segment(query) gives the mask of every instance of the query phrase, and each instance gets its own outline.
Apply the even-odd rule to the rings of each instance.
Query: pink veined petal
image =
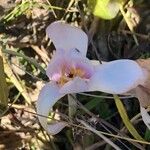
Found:
[[[59,91],[59,87],[53,82],[49,83],[47,83],[42,89],[39,95],[37,103],[37,114],[42,115],[40,116],[38,116],[39,121],[42,126],[49,134],[54,135],[58,133],[66,126],[68,125],[64,122],[53,121],[49,122],[52,124],[48,124],[47,119],[48,116],[50,111],[51,110],[53,105],[62,97],[64,96],[64,94],[60,94]],[[46,116],[46,117],[45,117],[42,116]]]
[[[66,61],[71,67],[75,67],[76,69],[80,69],[79,68],[85,72],[85,78],[86,78],[90,77],[93,73],[94,71],[94,67],[91,61],[92,60],[90,60],[76,51],[77,50],[71,50],[67,53],[66,54],[65,59],[68,61]]]
[[[77,77],[74,78],[74,79],[63,85],[60,89],[60,93],[66,94],[73,93],[84,92],[88,91],[89,86],[88,88],[88,82],[85,80],[81,78]]]
[[[46,73],[49,78],[54,81],[58,81],[59,77],[60,78],[62,70],[67,73],[67,72],[69,73],[70,68],[74,68],[78,69],[85,70],[86,77],[91,76],[92,73],[93,75],[94,67],[89,59],[79,53],[76,49],[73,49],[69,51],[61,50],[56,51],[56,52],[52,59],[47,68]]]
[[[52,23],[47,27],[46,32],[47,34],[54,44],[56,48],[56,50],[62,49],[67,50],[67,51],[75,48],[79,50],[82,54],[82,55],[86,56],[87,50],[88,38],[86,34],[82,30],[78,28],[65,23],[61,21],[57,21]]]
[[[49,62],[48,66],[46,70],[46,74],[51,80],[56,81],[60,78],[61,74],[61,70],[62,66],[65,62],[64,61],[64,50],[60,51],[56,51],[54,55],[50,61],[50,64]]]
[[[143,121],[150,131],[150,116],[145,108],[141,106],[140,108],[141,112],[141,114]]]
[[[142,84],[144,83],[146,78],[142,69],[135,61],[129,60],[125,59],[127,60],[118,60],[110,62],[103,64],[98,67],[95,68],[95,73],[91,78],[89,82],[89,86],[91,91],[100,91],[113,94],[122,94],[136,87],[137,85]]]

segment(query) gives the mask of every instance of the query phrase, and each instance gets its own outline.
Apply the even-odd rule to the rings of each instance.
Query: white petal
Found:
[[[58,21],[54,22],[47,27],[46,32],[54,44],[56,48],[56,50],[62,49],[67,50],[73,49],[75,48],[79,50],[83,55],[86,55],[87,51],[87,47],[88,41],[87,35],[82,30],[78,28],[65,23],[61,21]]]
[[[54,135],[60,132],[67,124],[63,122],[54,121],[50,121],[50,124],[47,123],[47,118],[49,114],[49,112],[52,108],[52,107],[60,98],[64,96],[64,95],[59,93],[59,87],[53,82],[49,83],[47,83],[42,89],[38,98],[37,105],[37,114],[42,115],[42,116],[39,116],[38,117],[39,121],[44,129],[49,133],[49,134]],[[44,116],[46,116],[47,117],[43,117]]]
[[[142,84],[143,84],[146,79],[141,67],[134,61],[126,59],[122,60],[118,60],[110,62],[103,64],[98,67],[96,67],[96,69],[95,73],[90,80],[89,84],[90,86],[91,91],[100,91],[113,94],[122,94],[136,87],[137,85]]]
[[[60,89],[60,93],[64,93],[66,94],[73,93],[84,92],[88,91],[88,82],[85,80],[78,77],[75,77],[75,78],[67,83]]]
[[[145,123],[149,130],[150,128],[150,116],[147,111],[144,107],[140,107],[141,113],[142,118],[144,123]]]

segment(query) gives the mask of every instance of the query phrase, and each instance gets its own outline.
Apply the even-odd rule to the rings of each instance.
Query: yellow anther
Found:
[[[58,84],[62,86],[63,85],[69,81],[70,81],[75,77],[77,76],[83,78],[85,74],[85,72],[79,68],[77,69],[73,67],[71,68],[69,73],[70,74],[66,75],[65,68],[64,66],[62,70],[62,75],[58,82]]]

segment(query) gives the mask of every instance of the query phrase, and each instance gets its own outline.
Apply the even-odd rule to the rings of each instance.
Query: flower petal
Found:
[[[140,84],[142,84],[145,82],[146,78],[142,69],[135,61],[129,60],[125,59],[127,60],[118,60],[110,62],[103,64],[96,68],[96,72],[95,73],[91,78],[89,83],[91,91],[100,91],[113,94],[122,94],[134,88]]]
[[[48,117],[49,113],[49,112],[52,108],[52,107],[60,98],[64,96],[64,94],[60,94],[59,91],[59,87],[53,82],[50,83],[47,83],[42,89],[39,96],[37,103],[37,114],[41,115],[42,116],[38,116],[39,121],[44,129],[49,133],[49,134],[54,135],[61,131],[66,125],[67,127],[67,124],[65,122],[51,121],[49,125],[46,118],[47,116]],[[46,117],[43,117],[45,116],[46,116]]]
[[[75,77],[75,78],[67,83],[60,89],[60,93],[66,93],[64,94],[75,93],[88,91],[88,82],[85,80],[78,77]]]
[[[61,21],[57,21],[55,22],[54,22],[47,27],[46,32],[51,40],[52,40],[56,48],[56,50],[62,49],[67,50],[73,49],[75,48],[79,50],[83,55],[86,55],[87,51],[87,47],[88,41],[87,35],[82,30],[78,28],[65,23]]]
[[[61,70],[63,66],[64,63],[65,65],[64,50],[61,51],[56,51],[53,57],[50,61],[50,63],[49,63],[47,68],[46,70],[46,74],[51,80],[56,81],[60,78],[61,74]]]
[[[47,68],[46,73],[49,78],[54,81],[58,81],[59,77],[60,78],[62,71],[66,72],[70,70],[70,68],[79,68],[85,71],[86,77],[90,77],[94,70],[94,67],[90,60],[84,56],[75,49],[73,49],[68,51],[62,50],[58,50],[53,57]]]
[[[140,108],[141,112],[141,114],[143,121],[150,131],[150,116],[145,108],[141,106]]]

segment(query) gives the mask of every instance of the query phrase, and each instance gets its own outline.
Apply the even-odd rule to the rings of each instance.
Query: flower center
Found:
[[[64,67],[63,66],[62,72],[61,70],[62,74],[59,80],[58,79],[58,84],[61,85],[61,86],[70,81],[74,79],[73,78],[77,77],[77,76],[81,78],[84,78],[85,76],[85,71],[80,68],[76,68],[72,67],[69,71],[69,72],[66,71]]]

